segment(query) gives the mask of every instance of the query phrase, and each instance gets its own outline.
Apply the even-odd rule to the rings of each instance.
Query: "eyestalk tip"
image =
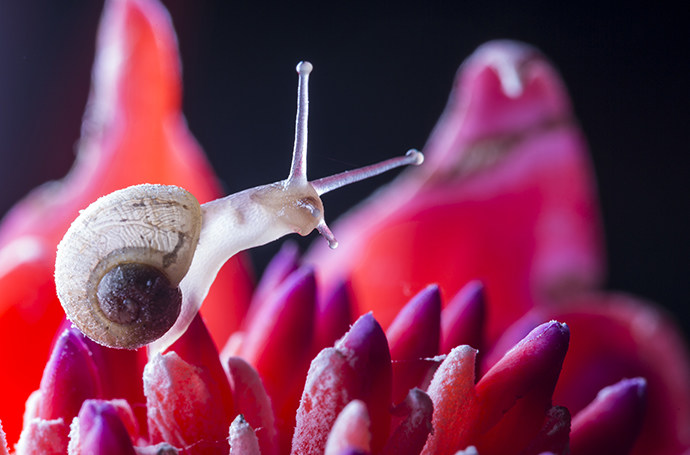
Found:
[[[424,157],[423,153],[415,149],[411,149],[407,151],[406,156],[411,158],[412,161],[409,163],[416,166],[421,165],[424,161]]]
[[[328,243],[330,248],[333,249],[337,248],[338,242],[332,232],[324,222],[320,222],[316,227],[317,231],[326,239]]]
[[[296,67],[296,71],[301,75],[308,75],[313,70],[313,66],[310,62],[306,61],[300,61]]]

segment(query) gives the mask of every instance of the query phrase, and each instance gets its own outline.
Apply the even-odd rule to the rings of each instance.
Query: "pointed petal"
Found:
[[[372,452],[377,453],[382,449],[388,437],[390,418],[389,408],[392,400],[392,370],[390,353],[386,337],[381,327],[370,313],[361,316],[343,338],[336,343],[336,349],[344,352],[358,377],[359,382],[352,397],[361,400],[367,405],[372,423]]]
[[[646,381],[640,377],[621,381],[600,391],[595,400],[575,416],[573,420],[571,436],[571,451],[572,455],[587,454],[595,455],[602,454],[609,454],[613,455],[630,453],[645,417],[646,388]]]
[[[460,290],[446,306],[441,314],[441,344],[440,353],[448,354],[455,347],[461,345],[470,345],[482,353],[483,345],[483,335],[485,327],[485,292],[483,284],[478,281],[471,281]]]
[[[292,447],[292,455],[322,454],[325,447],[327,437],[337,416],[350,400],[359,399],[366,404],[372,423],[372,452],[380,451],[388,436],[390,419],[389,407],[391,403],[391,361],[385,334],[371,314],[367,314],[360,317],[344,337],[336,343],[336,347],[323,349],[311,363],[297,415]],[[381,444],[381,449],[376,449],[376,444]]]
[[[183,360],[174,351],[163,355],[157,354],[147,364],[144,371],[144,390],[147,400],[147,406],[149,437],[151,443],[166,442],[178,447],[185,447],[202,442],[210,444],[221,444],[226,440],[228,427],[225,423],[225,415],[222,405],[222,399],[217,384],[212,380],[208,371],[189,364]]]
[[[477,395],[480,405],[480,423],[485,429],[493,425],[522,397],[534,394],[534,400],[544,406],[541,416],[550,408],[551,398],[568,348],[570,332],[567,325],[552,321],[537,327],[513,348],[479,380],[476,386]]]
[[[427,370],[420,368],[419,359],[431,358],[438,354],[441,326],[441,298],[437,285],[430,285],[421,291],[403,308],[387,330],[386,334],[390,347],[391,357],[393,361],[393,402],[397,403],[405,399],[409,390],[415,387],[421,387],[423,381],[427,375]]]
[[[146,424],[145,405],[146,400],[143,391],[142,375],[147,358],[145,349],[135,350],[114,349],[103,346],[85,337],[83,339],[89,350],[97,370],[102,388],[102,398],[111,400],[116,399],[122,399],[133,405],[137,411],[138,424],[144,429]]]
[[[283,281],[295,271],[299,268],[299,250],[297,244],[290,241],[286,241],[278,252],[271,260],[264,271],[254,291],[248,311],[242,323],[243,328],[249,327],[262,306],[272,300],[271,295],[277,291]]]
[[[394,429],[384,449],[384,455],[416,455],[420,453],[432,429],[433,403],[431,399],[426,393],[419,389],[411,389],[404,401],[393,409],[394,420],[400,421],[398,425],[393,425]]]
[[[361,400],[353,400],[345,406],[338,416],[334,423],[327,440],[324,455],[337,455],[348,449],[353,449],[368,453],[370,450],[371,437],[370,426],[371,422],[367,410],[366,406]]]
[[[475,366],[476,350],[468,346],[460,346],[453,349],[437,370],[428,389],[428,394],[433,403],[433,433],[429,436],[422,452],[423,455],[442,454],[453,454],[458,450],[464,449],[468,445],[470,436],[475,429],[476,409],[476,396],[474,388],[475,378]]]
[[[344,282],[337,286],[335,288],[327,298],[319,300],[317,311],[315,343],[314,349],[315,353],[326,347],[330,347],[349,330],[354,312],[352,298],[352,292],[349,283]]]
[[[63,454],[67,452],[69,442],[68,438],[69,434],[69,425],[65,423],[64,419],[60,418],[52,420],[46,420],[38,418],[34,418],[29,421],[22,431],[18,442],[15,447],[15,451],[16,455],[28,455]]]
[[[609,293],[589,293],[543,311],[547,317],[554,317],[567,323],[573,333],[573,337],[554,396],[554,402],[568,407],[575,415],[592,401],[601,389],[625,378],[644,377],[647,382],[647,408],[643,426],[632,451],[634,455],[656,452],[663,453],[682,453],[690,448],[690,354],[686,341],[674,321],[654,304],[625,295]]]
[[[482,377],[476,386],[479,407],[478,426],[482,433],[476,444],[479,451],[489,453],[500,453],[507,448],[506,442],[510,440],[509,447],[513,450],[525,450],[538,437],[551,408],[552,394],[559,376],[563,360],[568,349],[569,331],[566,325],[553,321],[539,326],[512,349]]]
[[[218,350],[200,314],[197,314],[183,336],[176,341],[168,350],[176,352],[180,358],[189,364],[197,367],[204,368],[208,371],[218,387],[222,397],[222,402],[226,417],[226,424],[229,426],[235,414],[233,403],[232,392],[224,369],[220,362]]]
[[[126,455],[135,453],[133,445],[127,430],[120,416],[118,409],[109,402],[100,400],[86,400],[81,408],[78,419],[78,453],[83,454],[97,453],[103,455]]]
[[[262,306],[245,333],[239,355],[244,358],[257,370],[272,401],[282,450],[287,450],[294,426],[294,420],[310,359],[314,328],[314,317],[316,302],[316,285],[313,270],[309,268],[303,268],[296,271],[285,280],[270,302]]]
[[[258,440],[253,429],[240,413],[233,421],[230,426],[229,433],[230,455],[258,455],[262,454],[260,449]]]
[[[255,369],[240,357],[231,357],[228,361],[228,372],[231,389],[237,410],[253,428],[259,429],[257,436],[261,450],[261,455],[276,455],[278,451],[278,444],[275,420],[270,399],[266,392],[261,379]]]
[[[38,417],[45,420],[50,420],[62,418],[67,422],[71,422],[72,418],[76,417],[85,399],[92,398],[98,398],[102,395],[99,375],[83,336],[76,328],[71,328],[64,331],[55,344],[51,357],[46,366],[40,388],[40,398],[38,406]]]
[[[432,357],[438,354],[440,333],[441,301],[438,285],[429,285],[409,301],[400,311],[385,333],[390,346],[391,359],[396,360],[403,360],[426,357]]]
[[[291,455],[319,455],[323,453],[329,432],[337,416],[347,403],[353,399],[352,393],[357,381],[356,374],[345,353],[335,348],[324,348],[311,363],[303,393],[296,416],[296,425],[292,443]]]

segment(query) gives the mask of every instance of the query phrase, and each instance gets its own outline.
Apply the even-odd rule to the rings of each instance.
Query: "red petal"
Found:
[[[78,434],[72,437],[70,444],[70,453],[87,455],[97,453],[101,455],[135,455],[134,448],[126,427],[120,416],[119,409],[107,401],[97,400],[86,400],[79,413],[78,424]]]
[[[324,348],[312,362],[308,373],[304,390],[296,416],[296,425],[293,437],[291,455],[319,455],[323,453],[329,432],[339,412],[353,399],[352,391],[357,381],[355,372],[348,360],[346,354],[335,348]]]
[[[148,363],[144,372],[144,390],[147,400],[147,408],[149,428],[149,438],[151,443],[166,442],[178,447],[187,447],[192,445],[203,453],[203,448],[200,442],[220,449],[224,446],[227,453],[227,435],[228,427],[219,389],[207,371],[184,362],[174,351],[161,355],[156,355]]]
[[[591,293],[570,301],[565,304],[543,309],[549,317],[555,317],[567,323],[573,335],[571,344],[554,396],[554,402],[567,406],[574,415],[594,399],[599,390],[624,378],[643,377],[647,382],[648,403],[643,427],[632,452],[636,455],[649,453],[678,454],[690,448],[690,352],[676,325],[654,305],[624,295]]]
[[[102,388],[99,375],[91,354],[84,340],[84,336],[75,328],[71,328],[64,331],[57,341],[44,371],[40,387],[40,396],[37,411],[37,417],[46,420],[51,420],[63,418],[65,422],[69,422],[77,416],[84,400],[91,398],[99,398],[102,394]]]
[[[340,283],[326,299],[319,299],[317,309],[315,335],[314,349],[315,353],[326,347],[330,347],[349,330],[354,311],[354,303],[351,296],[352,292],[349,283]]]
[[[476,428],[476,418],[475,367],[476,350],[468,346],[454,348],[439,367],[434,376],[428,389],[428,394],[433,402],[433,432],[429,437],[422,452],[423,455],[452,454],[467,447]]]
[[[9,443],[17,442],[22,426],[22,414],[26,400],[30,393],[38,388],[46,362],[49,358],[51,343],[60,324],[64,318],[64,313],[56,296],[53,278],[54,263],[52,259],[52,253],[44,243],[36,239],[18,239],[15,244],[7,246],[0,252],[0,362],[6,372],[21,367],[21,374],[0,374],[0,388],[3,392],[0,401],[0,414]],[[24,256],[33,251],[37,254],[33,258]]]
[[[483,348],[483,338],[485,327],[485,288],[479,281],[472,281],[464,286],[446,306],[441,314],[441,345],[440,352],[446,354],[450,352],[452,348],[462,345],[469,345],[481,352]]]
[[[297,414],[295,431],[292,446],[292,454],[322,454],[325,447],[327,436],[336,418],[346,404],[355,399],[359,399],[365,403],[371,417],[372,453],[380,452],[388,436],[390,420],[389,408],[391,404],[391,361],[385,334],[371,314],[366,314],[359,318],[345,336],[337,342],[335,348],[327,348],[321,351],[311,364]]]
[[[281,447],[285,451],[289,445],[294,427],[295,412],[299,404],[299,399],[308,368],[313,340],[316,287],[313,271],[309,268],[302,268],[292,274],[272,296],[272,300],[261,306],[246,331],[241,347],[240,356],[244,358],[257,370],[272,401],[279,433]]]
[[[432,429],[433,403],[430,397],[424,392],[419,389],[411,389],[402,403],[394,408],[392,412],[399,423],[394,429],[384,449],[384,455],[416,455],[420,453]]]
[[[390,421],[390,414],[389,409],[392,402],[392,370],[390,353],[385,335],[381,327],[371,314],[371,312],[360,317],[343,338],[336,343],[336,348],[344,352],[358,377],[358,382],[353,391],[352,398],[360,399],[366,404],[371,417],[372,445],[372,452],[377,453],[382,449],[388,437]]]
[[[55,297],[53,281],[54,254],[57,244],[78,212],[100,196],[126,186],[142,182],[175,184],[187,188],[203,202],[220,195],[219,186],[200,148],[191,135],[180,112],[181,94],[180,65],[176,40],[169,17],[160,3],[147,0],[106,1],[99,32],[92,90],[75,164],[69,175],[60,182],[39,188],[9,211],[0,228],[0,244],[5,248],[14,241],[29,237],[45,245],[45,257],[30,266],[28,262],[15,269],[12,263],[3,264],[0,280],[0,346],[23,345],[23,376],[5,376],[0,384],[7,397],[0,406],[10,441],[18,436],[21,406],[31,390],[35,389],[50,346],[50,341],[63,315]],[[238,327],[248,305],[252,287],[247,267],[242,256],[236,256],[224,267],[206,299],[203,312],[211,322],[209,329],[218,343],[223,343],[229,334]],[[19,365],[14,356],[17,350],[3,350],[0,363],[7,365]],[[24,310],[31,304],[30,314]]]
[[[481,430],[485,431],[498,423],[498,427],[491,430],[504,436],[514,430],[513,439],[504,438],[515,447],[521,447],[521,442],[530,441],[535,435],[529,434],[529,430],[538,431],[546,413],[551,406],[551,398],[562,367],[563,360],[568,349],[569,333],[568,327],[563,324],[553,321],[539,326],[512,349],[479,380],[476,387],[479,406],[479,425]],[[480,453],[482,448],[478,446]]]
[[[61,418],[54,420],[44,420],[39,418],[35,418],[26,423],[16,446],[16,453],[23,455],[55,455],[67,453],[69,438],[70,426]]]
[[[478,278],[486,285],[488,296],[488,336],[491,341],[509,324],[532,307],[537,299],[557,291],[569,284],[589,284],[599,281],[602,267],[598,211],[593,192],[593,177],[582,137],[573,122],[569,104],[559,76],[535,50],[517,43],[495,42],[481,47],[461,68],[448,106],[424,150],[429,160],[366,203],[336,227],[341,245],[348,247],[327,255],[318,244],[308,259],[324,266],[319,272],[327,285],[344,276],[350,278],[361,312],[372,310],[386,327],[409,297],[432,281],[438,283],[444,295],[455,295],[463,284]]]
[[[391,357],[393,361],[393,404],[404,400],[410,390],[415,387],[421,387],[423,381],[427,375],[427,370],[421,367],[419,359],[431,358],[438,354],[441,326],[441,301],[438,286],[430,285],[419,293],[403,308],[387,330],[386,334],[390,347]]]
[[[230,427],[229,433],[230,455],[260,455],[264,452],[260,450],[258,441],[254,431],[247,421],[246,421],[241,414],[235,418]]]
[[[334,423],[327,440],[324,455],[339,455],[343,451],[349,449],[359,450],[365,452],[370,452],[371,434],[370,427],[371,423],[369,415],[365,404],[359,400],[353,400],[345,406],[338,416]]]
[[[253,428],[260,429],[257,435],[262,455],[278,455],[278,442],[274,416],[270,399],[256,370],[244,360],[238,357],[231,357],[228,361],[228,370],[230,383],[237,410]]]
[[[640,378],[621,381],[600,391],[596,399],[574,417],[572,425],[571,440],[571,454],[576,455],[582,454],[593,455],[623,455],[629,453],[641,428],[645,414],[646,390],[646,381]]]
[[[176,352],[180,358],[191,365],[207,370],[217,386],[222,396],[222,404],[226,414],[226,419],[225,423],[229,426],[236,414],[234,409],[232,393],[227,376],[220,361],[218,350],[211,337],[207,329],[201,316],[197,314],[186,331],[168,350]]]

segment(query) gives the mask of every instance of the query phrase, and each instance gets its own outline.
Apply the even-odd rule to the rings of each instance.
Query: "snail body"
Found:
[[[148,345],[150,354],[163,351],[184,333],[199,309],[222,265],[237,252],[267,243],[294,232],[304,236],[316,228],[335,249],[337,242],[324,220],[324,210],[320,195],[340,187],[406,164],[421,164],[424,155],[413,149],[404,156],[390,159],[377,164],[312,181],[307,180],[306,167],[308,100],[308,78],[312,65],[302,61],[297,67],[299,82],[295,142],[290,173],[284,181],[248,189],[201,205],[192,194],[176,186],[143,184],[123,189],[102,197],[80,213],[58,246],[55,275],[57,293],[67,316],[83,333],[95,341],[110,347],[132,349]]]

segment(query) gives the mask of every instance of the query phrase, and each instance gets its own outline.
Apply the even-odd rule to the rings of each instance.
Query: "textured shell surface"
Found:
[[[95,292],[101,277],[116,265],[124,263],[143,263],[156,267],[166,275],[173,285],[177,286],[187,272],[195,251],[201,227],[201,208],[195,197],[184,189],[175,186],[143,184],[116,191],[99,199],[83,211],[73,223],[58,247],[55,273],[57,293],[69,319],[83,331],[89,334],[82,325],[99,324],[93,318],[95,311],[97,319],[102,316],[98,307]]]

